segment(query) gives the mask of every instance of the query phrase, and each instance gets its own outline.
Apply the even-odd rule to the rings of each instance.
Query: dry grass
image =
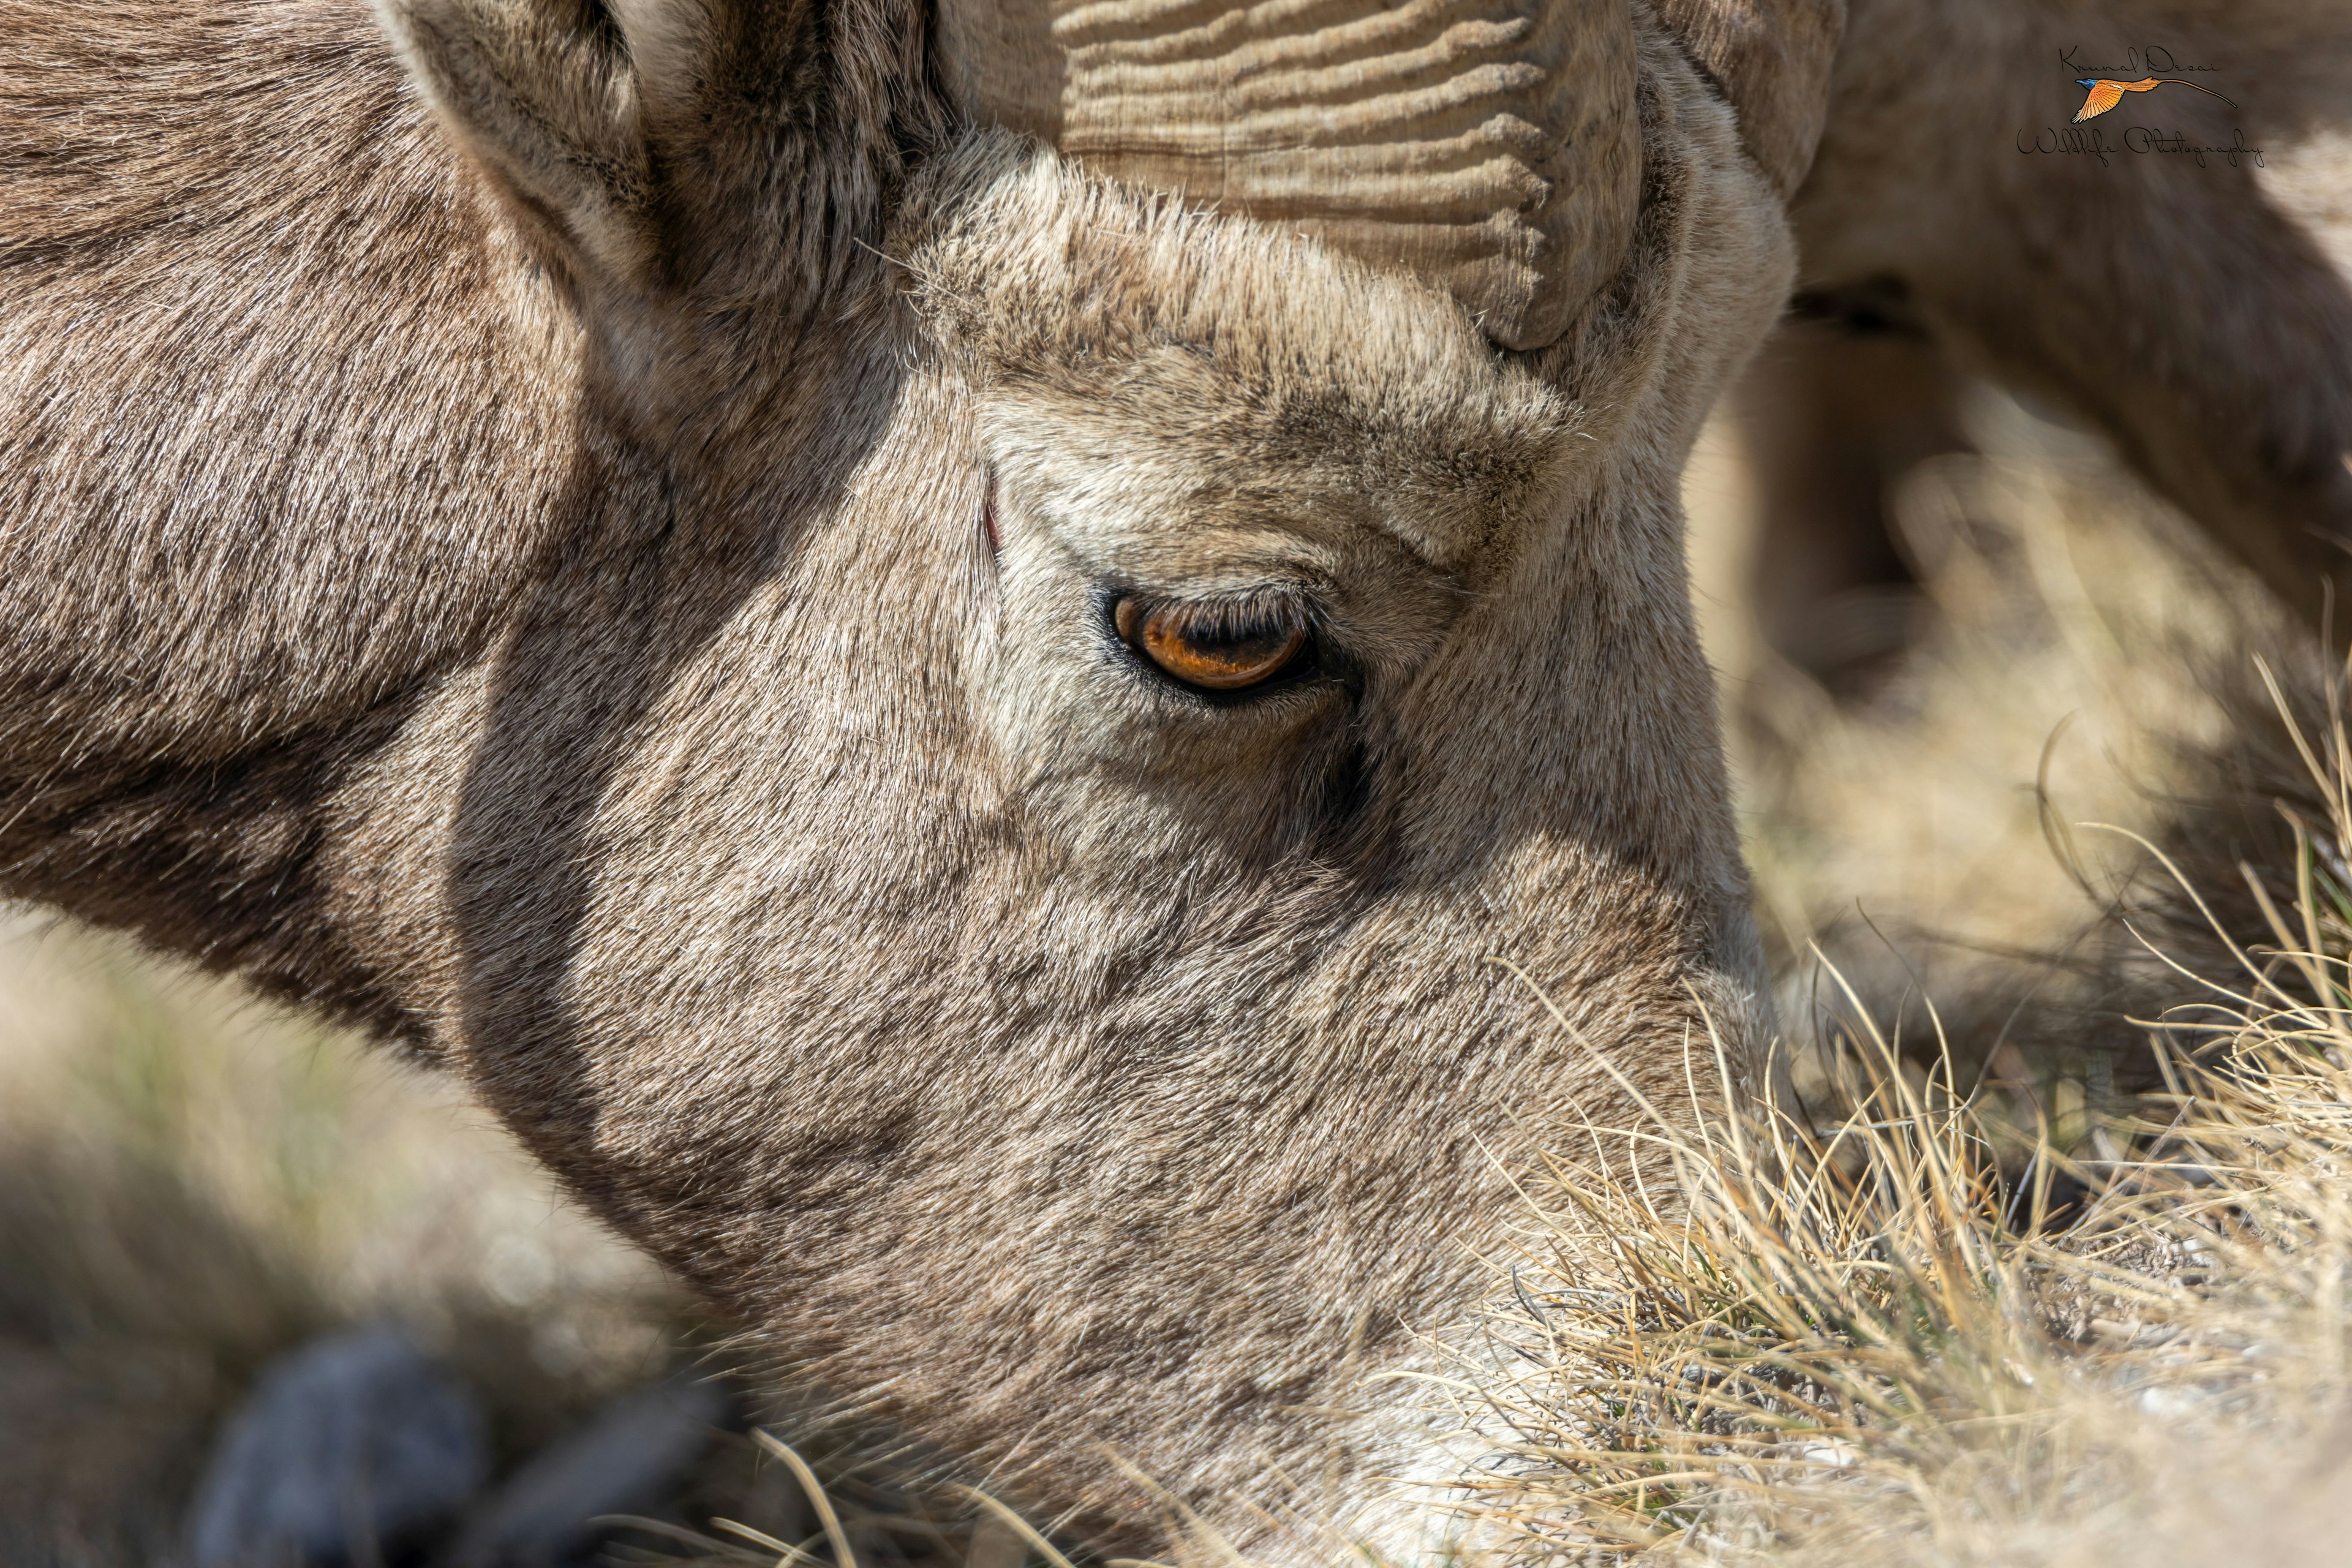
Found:
[[[1692,477],[1699,566],[1802,1102],[1679,1150],[1681,1205],[1627,1179],[1630,1130],[1617,1129],[1534,1175],[1528,1226],[1484,1316],[1444,1340],[1482,1379],[1462,1411],[1484,1445],[1460,1493],[1464,1563],[1657,1557],[1749,1564],[2333,1562],[2347,1386],[2352,922],[2345,749],[2324,669],[2274,652],[2306,758],[2246,660],[2250,595],[2084,444],[1990,398],[1979,414],[1986,458],[1944,459],[1906,484],[1901,515],[1935,613],[1918,650],[1867,708],[1844,710],[1759,653],[1737,616],[1745,505],[1737,461],[1718,441]],[[504,1454],[528,1451],[612,1391],[656,1373],[691,1331],[658,1279],[557,1204],[543,1180],[445,1089],[79,932],[23,921],[0,935],[0,1563],[100,1564],[161,1561],[209,1426],[262,1360],[320,1326],[391,1313],[414,1325],[489,1394]],[[879,1474],[834,1476],[848,1553],[869,1562],[931,1539],[936,1558],[1015,1568],[1029,1549],[1009,1525],[919,1511]],[[842,1555],[782,1470],[727,1452],[698,1540],[646,1535],[646,1548],[739,1563],[793,1558],[707,1521],[724,1513],[824,1558]]]
[[[1519,1365],[1516,1376],[1483,1376],[1476,1400],[1516,1435],[1490,1455],[1465,1506],[1477,1557],[1587,1561],[1603,1548],[1705,1562],[1897,1564],[2339,1562],[2352,1500],[2341,1494],[2341,1435],[2352,1408],[2352,997],[2343,988],[2352,925],[2325,889],[2305,902],[2323,940],[2248,952],[2239,984],[2148,1029],[2165,1088],[2094,1109],[2073,1131],[2039,1117],[2018,1160],[2019,1121],[1942,1058],[1919,1084],[1878,1034],[1861,1042],[1834,1120],[1787,1114],[1712,1132],[1674,1152],[1682,1206],[1664,1213],[1609,1138],[1531,1186],[1540,1220],[1482,1331],[1476,1366]],[[2053,1200],[2062,1175],[2082,1194],[2063,1210]]]
[[[1482,1320],[1441,1340],[1463,1373],[1452,1397],[1482,1451],[1459,1494],[1464,1561],[1845,1565],[2336,1563],[2352,1512],[2344,1448],[2352,1399],[2352,752],[2337,672],[2273,632],[2252,593],[2084,445],[1988,399],[1978,433],[1990,457],[1945,459],[1912,477],[1901,510],[1936,615],[1921,649],[1866,709],[1841,710],[1718,620],[1763,902],[1775,930],[1800,1096],[1769,1114],[1677,1140],[1664,1127],[1603,1130],[1529,1178],[1528,1227]],[[1695,500],[1737,510],[1736,470],[1701,465]],[[1664,1142],[1675,1182],[1641,1181],[1635,1154]],[[1715,593],[1738,555],[1717,544]]]

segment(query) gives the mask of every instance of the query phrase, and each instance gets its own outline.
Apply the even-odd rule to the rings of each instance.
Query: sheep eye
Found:
[[[1128,596],[1118,603],[1113,616],[1120,637],[1168,675],[1187,684],[1213,691],[1236,690],[1263,683],[1289,666],[1307,641],[1307,623],[1302,608],[1295,604],[1253,605],[1152,603]]]

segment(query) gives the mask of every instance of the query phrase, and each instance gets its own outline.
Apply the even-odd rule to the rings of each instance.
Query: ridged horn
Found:
[[[1637,210],[1641,173],[1634,40],[1628,0],[1268,0],[1240,6],[1212,0],[940,0],[939,42],[950,87],[971,117],[1030,133],[1115,178],[1301,231],[1375,265],[1408,269],[1450,289],[1503,347],[1528,350],[1553,342],[1622,260]]]

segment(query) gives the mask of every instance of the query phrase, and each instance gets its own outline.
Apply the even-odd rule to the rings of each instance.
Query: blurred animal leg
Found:
[[[1957,414],[1960,380],[1923,330],[1908,320],[1901,300],[1882,290],[1801,298],[1796,314],[1765,347],[1738,389],[1733,408],[1759,493],[1760,513],[1750,581],[1759,629],[1773,650],[1841,696],[1861,695],[1910,640],[1921,603],[1916,568],[1906,553],[1890,512],[1893,488],[1903,473],[1927,458],[1967,448]]]

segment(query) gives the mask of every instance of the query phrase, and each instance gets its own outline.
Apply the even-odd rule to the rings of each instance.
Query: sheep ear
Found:
[[[655,0],[612,7],[593,0],[377,0],[378,17],[407,69],[460,142],[519,204],[547,225],[578,264],[611,279],[638,276],[650,259],[649,167],[638,71],[625,18],[634,12],[657,50],[675,39],[652,37],[662,5]]]

